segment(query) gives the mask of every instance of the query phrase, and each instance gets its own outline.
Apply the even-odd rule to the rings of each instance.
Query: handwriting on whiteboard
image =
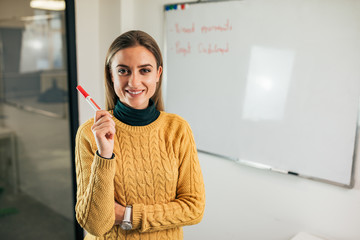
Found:
[[[199,42],[195,42],[186,38],[191,38],[190,35],[196,38],[197,34],[203,35],[208,34],[212,34],[211,36],[215,36],[213,34],[223,34],[226,32],[232,32],[232,24],[230,20],[231,19],[227,19],[221,23],[217,24],[197,24],[193,22],[189,24],[185,24],[175,23],[173,28],[170,28],[169,31],[174,32],[178,35],[182,35],[185,37],[181,37],[182,41],[179,40],[175,42],[175,48],[171,46],[170,50],[175,50],[176,54],[186,56],[193,53],[204,54],[224,54],[229,53],[230,47],[228,42],[224,43],[212,42],[207,41]],[[209,37],[208,41],[212,39],[212,37]]]
[[[200,54],[215,54],[217,53],[224,54],[229,52],[229,44],[228,41],[225,45],[221,45],[217,43],[205,43],[201,42],[197,44],[197,48],[192,47],[192,43],[188,42],[186,44],[182,44],[179,40],[176,43],[176,54],[179,54],[185,56],[192,53],[192,52],[196,52]]]
[[[181,36],[182,41],[179,40],[175,42],[175,46],[170,48],[171,52],[175,50],[175,53],[179,55],[186,56],[193,53],[204,54],[227,54],[230,50],[230,45],[228,42],[224,43],[212,42],[195,42],[190,40],[191,36],[196,37],[197,33],[202,35],[207,34],[221,34],[232,31],[232,25],[231,20],[227,19],[219,24],[197,24],[193,22],[189,24],[185,24],[175,23],[173,28],[171,28],[168,30],[177,34],[185,36],[185,39]]]
[[[224,47],[219,45],[215,43],[216,44],[210,44],[212,43],[207,44],[199,43],[198,48],[199,53],[206,53],[208,54],[219,53],[223,54],[229,52],[229,43],[226,43],[226,45]]]
[[[195,32],[195,25],[193,22],[191,27],[187,27],[181,26],[177,23],[175,25],[176,33],[191,33]]]
[[[201,28],[201,33],[216,32],[221,31],[219,32],[227,31],[231,31],[232,29],[232,25],[230,23],[229,19],[227,19],[226,23],[221,25],[217,25],[203,26]]]
[[[181,54],[185,56],[190,53],[191,53],[191,46],[189,42],[187,42],[187,46],[181,46],[181,44],[178,40],[178,42],[176,42],[176,52],[177,54]]]
[[[197,28],[195,23],[190,24],[192,25],[185,26],[178,23],[175,23],[175,27],[176,33],[181,34],[183,33],[187,34],[196,33],[196,29],[200,29],[199,31],[203,34],[205,34],[213,32],[221,32],[232,31],[232,25],[229,19],[227,19],[225,23],[208,25],[203,25],[198,28]]]

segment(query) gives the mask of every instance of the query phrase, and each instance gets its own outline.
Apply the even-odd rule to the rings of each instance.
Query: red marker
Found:
[[[89,95],[89,94],[79,85],[76,87],[79,92],[84,96],[86,100],[91,106],[95,111],[100,110],[101,110],[101,109]]]

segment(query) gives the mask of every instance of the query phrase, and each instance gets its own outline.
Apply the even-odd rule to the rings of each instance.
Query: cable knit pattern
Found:
[[[162,112],[157,120],[146,126],[133,126],[127,125],[114,118],[116,125],[116,136],[114,146],[115,157],[111,159],[104,159],[96,155],[97,147],[91,129],[93,118],[86,122],[78,130],[76,141],[76,162],[77,190],[76,217],[79,223],[88,233],[85,239],[92,239],[163,240],[172,240],[183,239],[182,226],[195,224],[201,221],[205,206],[205,193],[203,180],[192,132],[188,123],[178,115]],[[133,230],[125,231],[118,226],[113,225],[115,220],[114,205],[115,200],[123,206],[133,205]]]

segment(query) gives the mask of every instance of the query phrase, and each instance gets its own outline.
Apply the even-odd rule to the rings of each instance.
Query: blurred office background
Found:
[[[37,0],[0,0],[0,7],[0,182],[0,239],[75,239],[74,223],[72,163],[71,154],[68,79],[65,16],[65,1],[56,1],[57,5],[51,6],[41,6]]]
[[[100,105],[104,107],[103,66],[106,52],[113,39],[121,33],[131,29],[140,29],[152,34],[163,51],[165,45],[163,4],[193,1],[158,0],[76,0],[76,12],[69,16],[76,17],[76,49],[69,49],[70,45],[66,45],[70,36],[75,39],[75,32],[70,35],[65,25],[68,16],[69,5],[63,10],[47,10],[29,7],[31,0],[0,0],[0,239],[74,239],[77,226],[74,219],[73,200],[72,137],[74,127],[78,123],[71,120],[74,106],[71,91],[68,85],[76,81],[84,87]],[[354,187],[349,189],[288,175],[284,175],[244,166],[213,156],[200,153],[199,157],[206,185],[207,203],[204,218],[199,225],[184,228],[185,239],[220,239],[287,240],[302,230],[330,240],[351,240],[360,239],[359,223],[360,219],[360,172],[359,157],[360,145],[357,144],[354,156]],[[86,102],[82,100],[79,103],[79,123],[84,122],[94,114]],[[353,10],[359,12],[360,7],[359,0],[353,1],[328,0],[340,4],[358,3]],[[70,81],[71,72],[68,66],[77,66],[78,79]],[[69,53],[77,53],[77,63],[68,63]],[[315,1],[320,10],[329,3],[323,1]],[[230,207],[232,211],[221,211],[219,203]],[[219,213],[226,221],[219,221]],[[273,5],[278,1],[270,1]],[[219,232],[219,228],[227,230]]]

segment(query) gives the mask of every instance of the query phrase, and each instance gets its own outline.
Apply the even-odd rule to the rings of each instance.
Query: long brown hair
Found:
[[[110,110],[114,109],[116,102],[118,98],[115,92],[113,84],[111,77],[111,65],[113,57],[118,51],[129,47],[142,46],[149,50],[154,56],[156,60],[158,70],[160,66],[163,68],[163,61],[160,49],[155,40],[148,34],[142,31],[137,30],[133,30],[124,33],[115,39],[109,48],[106,56],[105,65],[105,79],[106,101],[106,109]],[[161,87],[162,83],[162,72],[159,79],[157,84],[155,93],[151,98],[159,111],[164,111],[164,106]]]

